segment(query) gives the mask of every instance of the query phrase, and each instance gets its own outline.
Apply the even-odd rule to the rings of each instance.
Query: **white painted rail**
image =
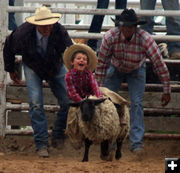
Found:
[[[123,10],[113,9],[84,9],[76,8],[72,9],[68,8],[56,8],[54,7],[50,9],[54,12],[57,12],[65,14],[83,14],[90,15],[94,14],[105,15],[117,15],[121,13],[122,11]],[[174,10],[164,10],[166,11],[160,10],[143,10],[135,9],[136,14],[139,16],[180,16],[180,11]],[[36,7],[26,7],[18,6],[14,7],[10,6],[7,8],[7,12],[14,12],[29,13],[29,12],[33,13],[35,11]]]
[[[3,71],[4,67],[3,56],[3,51],[4,41],[7,34],[8,19],[6,13],[7,13],[6,10],[8,5],[8,1],[6,1],[0,0],[0,9],[1,7],[0,16],[1,14],[0,21],[0,70],[1,68],[0,73],[0,136],[4,136],[5,132],[5,116],[6,98],[6,74],[4,70]]]

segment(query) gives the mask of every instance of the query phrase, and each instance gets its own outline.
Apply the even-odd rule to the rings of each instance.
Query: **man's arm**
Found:
[[[68,47],[72,45],[73,44],[72,40],[64,26],[59,23],[57,24],[59,25],[58,28],[60,32],[60,35],[58,36],[62,37],[59,39],[61,39],[61,43],[62,45],[58,45],[64,48],[64,50]],[[54,34],[57,36],[57,35],[56,31]],[[65,46],[62,46],[63,44]]]
[[[15,83],[19,83],[20,82],[19,78],[18,73],[15,68],[15,55],[22,55],[21,49],[22,50],[23,50],[22,45],[22,38],[23,40],[29,31],[29,27],[30,28],[33,26],[27,23],[24,23],[21,25],[15,30],[6,38],[5,43],[3,50],[4,66],[4,70],[10,73],[10,77]]]
[[[98,54],[98,62],[97,67],[95,73],[95,77],[99,86],[103,86],[105,77],[106,76],[106,72],[109,66],[110,66],[112,53],[111,52],[111,40],[109,39],[110,37],[110,32],[106,32],[106,34],[105,34],[101,44],[100,50]]]
[[[5,71],[13,73],[15,70],[15,52],[14,54],[13,49],[12,40],[13,42],[12,38],[13,36],[12,34],[10,35],[6,38],[5,43],[3,50],[4,66]]]
[[[160,51],[157,44],[156,43],[151,37],[146,43],[146,53],[150,59],[152,63],[154,71],[156,72],[159,78],[163,84],[163,92],[164,92],[161,98],[161,100],[162,106],[166,106],[169,102],[171,99],[170,94],[171,90],[170,83],[170,77],[168,69],[163,59]]]

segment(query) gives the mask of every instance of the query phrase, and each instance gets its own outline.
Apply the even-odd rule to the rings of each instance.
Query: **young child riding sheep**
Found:
[[[97,58],[95,52],[89,47],[84,44],[75,44],[70,47],[65,51],[64,56],[64,63],[68,70],[69,70],[65,78],[68,96],[71,101],[78,102],[82,100],[82,99],[91,95],[95,95],[97,98],[102,97],[102,95],[100,91],[97,83],[92,72],[95,70],[97,63]]]
[[[81,147],[84,141],[85,145],[85,151],[83,161],[88,161],[88,154],[89,148],[92,143],[101,144],[101,159],[106,160],[112,160],[113,157],[109,158],[109,146],[115,142],[117,142],[116,159],[119,159],[121,156],[121,145],[129,130],[129,117],[127,113],[130,110],[125,109],[126,114],[122,113],[123,115],[127,114],[126,119],[127,119],[125,129],[120,126],[120,122],[118,113],[116,108],[112,100],[116,100],[117,102],[121,104],[121,108],[120,112],[124,111],[124,105],[127,105],[127,101],[119,96],[117,94],[115,99],[113,98],[114,92],[110,91],[106,88],[99,88],[97,83],[93,75],[93,71],[95,70],[97,63],[97,58],[95,53],[89,46],[82,44],[75,44],[65,50],[64,56],[64,63],[69,71],[66,75],[65,79],[66,83],[68,96],[72,103],[68,114],[68,118],[67,123],[66,132],[73,146],[77,149]],[[123,131],[123,139],[118,141],[117,138],[120,139],[120,135],[122,138],[122,129]],[[92,100],[87,98],[93,97],[91,96],[95,96]],[[73,104],[79,107],[72,107]]]

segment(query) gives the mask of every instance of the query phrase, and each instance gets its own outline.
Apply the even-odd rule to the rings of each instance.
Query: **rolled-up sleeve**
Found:
[[[109,66],[110,66],[112,53],[111,50],[111,42],[109,35],[111,33],[107,32],[104,36],[102,42],[98,56],[98,63],[95,73],[95,77],[100,87],[101,86],[103,85],[106,74],[106,72]]]

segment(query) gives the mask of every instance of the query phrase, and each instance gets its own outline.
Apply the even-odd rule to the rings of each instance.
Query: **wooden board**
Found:
[[[8,111],[7,116],[7,125],[18,126],[31,126],[30,117],[30,116],[29,112],[25,111],[27,112],[12,111]],[[48,126],[49,128],[52,127],[54,122],[56,118],[56,113],[48,112],[46,112],[46,117],[48,122]]]
[[[180,92],[172,92],[171,96],[171,100],[169,104],[165,107],[161,107],[161,98],[162,92],[158,91],[154,92],[150,92],[149,90],[145,92],[144,96],[144,100],[143,104],[145,109],[145,126],[147,131],[154,131],[158,130],[165,131],[180,131],[180,117],[171,117],[167,115],[179,115],[180,107],[179,100],[180,102]],[[7,116],[7,123],[8,125],[17,126],[29,126],[31,125],[30,121],[29,112],[20,110],[18,111],[8,111]],[[29,98],[27,93],[27,89],[26,87],[14,86],[7,86],[7,99],[21,100],[21,102],[29,103]],[[47,87],[43,89],[44,95],[44,102],[48,105],[57,104],[57,100],[52,93],[49,88],[48,89]],[[52,127],[54,122],[56,118],[55,113],[49,112],[46,113],[46,114],[48,121],[48,127]],[[128,100],[129,100],[129,95],[127,90],[119,91],[120,95]],[[157,113],[154,115],[149,115],[149,111],[147,116],[146,117],[146,112],[148,108],[152,108],[152,112],[156,109]],[[173,110],[177,110],[176,111],[177,114],[173,114]],[[163,112],[164,117],[162,116],[161,112]],[[166,115],[166,111],[168,112]],[[156,116],[157,114],[158,112],[158,116]]]
[[[27,103],[29,102],[29,98],[27,90],[27,87],[11,86],[7,86],[6,95],[6,99],[8,102],[8,99],[20,100],[22,102]],[[57,104],[57,100],[51,91],[50,88],[43,88],[43,96],[44,104]]]
[[[149,117],[144,117],[145,127],[146,130],[149,131],[168,131],[172,132],[173,131],[180,132],[180,117],[165,117],[161,116],[157,117],[151,117],[147,116]],[[31,126],[29,112],[10,111],[9,111],[7,115],[7,123],[8,125],[19,126]],[[56,114],[47,112],[46,115],[48,123],[48,127],[51,128],[56,118]]]
[[[167,132],[165,131],[174,132],[180,132],[180,117],[145,117],[144,119],[145,125],[145,129],[149,131],[163,131]]]
[[[7,95],[6,97],[8,102],[8,99],[20,100],[23,102],[27,103],[29,102],[29,98],[27,93],[27,89],[26,87],[8,86],[7,87]],[[161,100],[162,92],[145,92],[144,97],[144,101],[143,103],[144,107],[151,108],[162,108],[161,104]],[[171,94],[171,100],[169,104],[164,108],[167,108],[180,109],[180,103],[179,105],[180,97],[180,92],[174,92],[172,93]],[[49,88],[45,88],[43,89],[44,99],[44,103],[47,104],[57,104],[57,100],[52,93]],[[129,96],[128,91],[119,91],[119,94],[126,99],[129,100]]]
[[[161,105],[161,100],[162,92],[145,92],[144,97],[143,104],[145,108],[163,108]],[[172,93],[171,94],[171,100],[167,106],[165,107],[164,108],[169,109],[167,108],[180,109],[180,92],[174,92]],[[126,99],[130,101],[128,92],[126,91],[119,91],[119,94]]]

